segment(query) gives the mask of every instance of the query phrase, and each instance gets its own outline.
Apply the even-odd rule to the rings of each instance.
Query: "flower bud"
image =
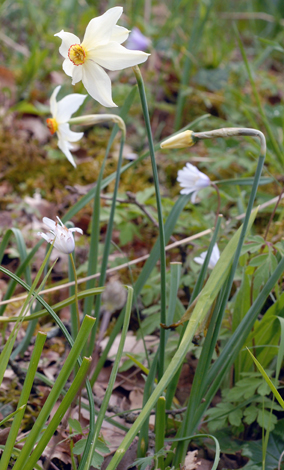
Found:
[[[171,149],[178,148],[183,148],[192,146],[196,143],[195,142],[193,138],[193,131],[187,130],[183,132],[182,132],[171,137],[162,142],[160,146],[162,148],[167,148]]]

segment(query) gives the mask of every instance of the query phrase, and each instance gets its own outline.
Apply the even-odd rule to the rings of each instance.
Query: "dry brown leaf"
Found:
[[[141,409],[143,405],[143,390],[137,388],[130,392],[129,396],[130,404],[130,408],[133,409]]]
[[[198,450],[193,450],[195,451],[189,451],[186,456],[183,468],[185,470],[192,470],[201,469],[200,464],[201,466],[201,462],[196,460],[198,459],[197,458]]]

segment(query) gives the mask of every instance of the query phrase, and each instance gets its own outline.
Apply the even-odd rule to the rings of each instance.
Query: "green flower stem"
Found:
[[[141,73],[139,67],[135,66],[133,68],[136,78],[138,86],[147,133],[154,181],[157,207],[159,230],[160,245],[161,281],[161,313],[160,317],[161,323],[166,323],[166,266],[165,243],[165,234],[164,229],[162,208],[161,199],[159,188],[159,183],[158,174],[155,157],[155,153],[152,135],[145,89]],[[163,375],[164,369],[165,343],[165,331],[162,327],[160,330],[160,351],[158,373],[159,381]]]
[[[76,203],[68,210],[62,218],[62,222],[64,223],[71,219],[84,207],[93,199],[97,189],[98,188],[94,187]],[[121,174],[125,172],[129,169],[135,167],[142,161],[149,156],[149,152],[147,151],[137,159],[125,165],[121,168]],[[181,130],[186,130],[195,126],[210,116],[206,114],[194,120]],[[115,171],[110,175],[105,178],[102,182],[102,189],[108,186],[116,177],[117,172]],[[160,147],[160,143],[155,144],[155,148],[157,151]],[[136,88],[132,89],[135,93]],[[39,245],[43,243],[43,241],[38,244]],[[28,253],[28,258],[30,255]]]
[[[46,259],[43,264],[38,273],[33,284],[32,288],[28,285],[20,278],[15,274],[0,265],[0,271],[4,273],[29,292],[27,300],[33,295],[45,309],[52,317],[57,325],[59,326],[70,346],[73,348],[74,342],[68,331],[62,322],[59,317],[38,293],[34,291],[34,287],[37,283],[48,257],[50,252],[48,252]],[[87,454],[88,448],[92,441],[93,434],[95,430],[95,411],[92,390],[89,380],[86,380],[86,388],[89,402],[90,420],[89,434],[88,435],[85,449],[82,457],[82,461],[84,459],[86,454]],[[91,318],[91,323],[89,319],[88,328],[85,332],[86,339],[91,330],[95,320],[94,318]],[[81,358],[79,355],[77,358],[78,363],[81,365]],[[80,330],[78,336],[80,336],[81,332],[85,319],[84,319]],[[52,251],[52,245],[49,250]],[[85,342],[84,340],[82,346],[84,346]],[[1,368],[0,371],[1,374]]]
[[[165,434],[166,424],[166,413],[165,415],[166,407],[166,401],[164,396],[160,396],[157,403],[157,408],[155,424],[155,451],[156,453],[161,449],[164,447]],[[164,457],[165,456],[161,455],[158,458],[158,469],[160,470],[164,470]]]
[[[43,451],[46,447],[60,423],[75,397],[78,392],[84,381],[89,367],[91,362],[91,358],[84,357],[81,365],[68,391],[64,397],[57,410],[47,427],[35,449],[25,464],[25,470],[33,470],[34,464],[38,461],[41,456]]]
[[[103,256],[101,268],[100,272],[99,285],[103,286],[105,282],[108,261],[111,243],[115,210],[116,206],[116,201],[118,190],[120,178],[120,174],[122,163],[124,143],[125,143],[125,137],[123,133],[122,135],[120,145],[119,157],[118,160],[115,185],[109,220],[108,223]],[[92,330],[89,345],[88,353],[91,355],[95,341],[97,326]],[[95,310],[94,316],[99,319],[100,313],[101,301],[101,297],[99,294],[96,299]]]
[[[69,258],[72,266],[75,284],[74,286],[75,290],[75,298],[76,316],[76,320],[71,318],[71,322],[73,327],[72,330],[74,335],[73,337],[74,339],[77,335],[80,328],[80,316],[79,312],[78,295],[78,281],[77,276],[76,269],[73,256],[70,252]]]
[[[247,209],[242,228],[241,234],[238,243],[230,272],[223,297],[220,307],[219,320],[219,329],[221,324],[221,319],[225,310],[231,290],[241,251],[243,245],[247,230],[258,186],[258,184],[261,174],[265,158],[265,156],[261,154],[259,157],[253,185],[251,191]],[[195,408],[191,405],[192,400],[189,400],[188,406],[185,414],[185,418],[180,429],[179,436],[183,437],[192,433],[193,432],[192,423],[192,412]],[[183,441],[178,444],[175,456],[174,463],[175,465],[179,465],[185,458],[188,443],[187,441]],[[208,374],[204,374],[204,379],[199,389],[199,396],[203,398],[205,384]],[[256,135],[260,138],[261,144],[261,152],[265,152],[266,146],[264,137],[262,133]],[[217,335],[217,331],[213,334]]]
[[[78,300],[82,299],[82,300],[102,293],[104,289],[103,287],[94,288],[85,290],[78,293]],[[63,308],[70,305],[75,302],[75,294],[66,299],[57,303],[51,307],[53,311],[61,310]],[[37,318],[40,318],[47,315],[46,308],[39,311],[28,316],[24,317],[22,321],[30,321]],[[17,322],[18,316],[12,317],[0,317],[0,323],[4,323]]]
[[[8,415],[3,419],[0,422],[0,426],[2,426],[12,418],[20,412],[26,408],[26,404],[24,405],[23,405],[19,407],[12,413]]]
[[[110,121],[118,125],[118,126],[123,133],[125,139],[126,133],[126,127],[124,121],[119,115],[111,114],[98,114],[96,115],[86,115],[78,117],[72,118],[68,121],[70,123],[68,124],[93,125],[98,124]]]
[[[208,266],[212,252],[214,246],[217,241],[217,238],[223,216],[219,215],[213,234],[211,241],[209,245],[206,257],[200,271],[198,278],[191,296],[191,305],[197,297],[202,290],[207,272]],[[181,371],[181,366],[170,383],[167,388],[166,395],[166,409],[171,409],[173,399],[175,394],[178,383],[179,378]],[[186,323],[185,323],[182,331],[180,337],[180,341],[182,340],[184,333],[186,329]]]
[[[78,470],[89,470],[93,454],[96,447],[97,442],[102,424],[105,418],[107,409],[109,402],[113,389],[115,382],[120,362],[122,355],[128,329],[131,312],[133,296],[133,289],[129,286],[125,286],[128,292],[127,300],[125,308],[125,316],[120,341],[115,360],[113,365],[111,374],[106,392],[96,422],[95,431],[91,445],[88,450],[88,456],[84,464],[81,460]]]
[[[31,431],[30,432],[18,458],[13,468],[15,470],[20,470],[27,467],[26,466],[30,454],[46,422],[50,413],[56,402],[61,392],[73,369],[76,361],[79,357],[82,349],[88,337],[89,332],[92,327],[95,320],[93,317],[86,316],[83,321],[73,346],[70,352],[48,397]]]
[[[220,258],[200,295],[196,305],[189,320],[182,340],[173,358],[163,376],[150,396],[142,411],[126,435],[116,452],[106,470],[114,470],[139,431],[141,427],[151,412],[157,401],[164,391],[181,365],[188,350],[188,347],[200,323],[204,321],[208,311],[215,299],[227,278],[241,232],[241,227],[231,239],[222,253]],[[254,212],[250,218],[248,229],[250,229],[255,218],[256,212]]]
[[[18,403],[17,410],[22,407],[24,408],[14,417],[4,451],[1,458],[1,470],[6,470],[8,466],[13,449],[21,424],[22,419],[24,415],[25,408],[29,398],[35,375],[45,341],[46,337],[46,333],[39,332],[37,335],[36,341],[30,361],[25,380],[19,401]]]
[[[101,184],[105,167],[106,162],[109,151],[109,147],[108,146],[100,171],[99,176],[97,180],[96,191],[94,199],[93,211],[90,230],[91,232],[90,246],[88,267],[87,276],[91,276],[97,273],[98,257],[99,250],[100,230],[100,217],[101,201],[100,197],[101,189]],[[84,302],[84,315],[92,315],[93,306],[94,302],[94,297],[88,297]],[[96,281],[95,277],[87,281],[86,286],[87,289],[94,288]],[[89,350],[89,345],[86,345],[87,354],[90,355],[92,354],[93,346],[93,342],[90,341],[91,345]],[[110,144],[111,138],[108,144]],[[93,327],[96,329],[96,326]]]

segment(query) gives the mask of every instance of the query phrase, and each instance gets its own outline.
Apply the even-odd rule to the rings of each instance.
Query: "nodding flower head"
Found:
[[[74,238],[72,232],[77,232],[83,234],[82,229],[76,227],[68,229],[62,222],[58,216],[56,222],[46,217],[43,218],[43,223],[50,229],[50,233],[46,233],[38,232],[38,236],[40,236],[48,242],[52,244],[54,240],[54,247],[59,251],[64,254],[69,254],[73,252],[75,248],[75,243]]]

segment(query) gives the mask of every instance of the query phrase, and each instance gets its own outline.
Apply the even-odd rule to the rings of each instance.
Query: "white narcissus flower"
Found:
[[[61,87],[57,86],[53,92],[50,99],[50,107],[52,118],[47,118],[47,125],[52,135],[56,132],[58,137],[58,146],[62,151],[73,166],[76,167],[74,159],[70,151],[73,147],[71,142],[76,142],[82,138],[84,134],[83,132],[75,132],[71,131],[68,122],[70,119],[72,114],[77,111],[85,99],[87,95],[75,94],[71,94],[66,96],[58,102],[56,100],[57,95]]]
[[[52,244],[55,238],[54,246],[57,250],[64,254],[69,254],[73,252],[75,248],[75,242],[73,237],[72,232],[77,232],[83,234],[82,229],[76,227],[68,229],[62,222],[58,216],[56,222],[46,217],[43,218],[43,223],[49,227],[51,233],[45,234],[47,233],[38,232],[38,236],[40,236],[46,240],[47,242]]]
[[[130,31],[116,24],[123,11],[123,7],[115,7],[108,10],[102,15],[91,20],[86,29],[83,42],[75,35],[63,30],[54,35],[62,39],[62,43],[59,49],[60,54],[64,57],[63,69],[68,76],[72,77],[73,86],[81,80],[89,94],[102,105],[108,107],[112,107],[116,106],[112,99],[111,88],[111,81],[104,69],[112,71],[117,71],[129,67],[140,64],[146,61],[149,54],[139,51],[128,50],[121,45],[128,37]]]
[[[212,270],[215,266],[220,257],[220,252],[218,247],[217,244],[215,244],[212,251],[209,262],[208,267]],[[207,250],[206,252],[201,253],[199,257],[195,257],[194,260],[197,264],[203,265],[205,258],[207,254]]]
[[[177,180],[180,184],[183,189],[179,192],[182,194],[188,194],[192,193],[191,200],[192,203],[195,203],[196,197],[197,192],[201,189],[206,187],[210,185],[210,180],[208,176],[198,170],[196,167],[189,163],[188,162],[183,169],[178,171],[178,175]]]

